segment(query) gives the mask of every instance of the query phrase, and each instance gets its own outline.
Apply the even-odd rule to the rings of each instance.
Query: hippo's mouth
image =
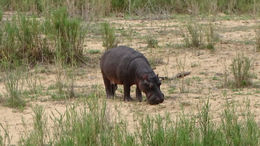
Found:
[[[159,100],[159,98],[151,94],[146,94],[148,101],[148,103],[152,105],[156,105],[162,102],[163,101]]]

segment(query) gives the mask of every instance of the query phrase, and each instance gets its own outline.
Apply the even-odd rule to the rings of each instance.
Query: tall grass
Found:
[[[51,15],[49,20],[46,20],[45,25],[45,33],[50,36],[49,38],[54,40],[55,42],[56,54],[57,57],[57,54],[61,56],[62,62],[71,64],[76,62],[73,61],[78,61],[83,59],[83,49],[84,39],[86,32],[86,30],[82,25],[80,20],[75,18],[70,18],[68,14],[68,12],[66,8],[61,8],[59,9],[54,11]]]
[[[117,42],[115,33],[115,29],[112,27],[111,27],[109,23],[104,23],[102,24],[103,38],[103,48],[104,46],[107,50],[112,48],[116,47],[118,42]]]
[[[186,26],[186,28],[183,32],[184,44],[185,42],[186,47],[203,48],[208,48],[206,49],[214,50],[215,49],[215,45],[219,40],[218,36],[212,23],[207,24],[206,26],[195,22],[189,22]]]
[[[251,60],[247,57],[242,54],[237,54],[237,55],[233,60],[231,65],[231,69],[234,79],[235,88],[236,87],[243,87],[251,85],[251,80],[252,76],[251,72],[252,66],[252,60]]]
[[[27,134],[28,130],[26,127],[26,123],[24,123],[26,129],[25,135],[21,135],[20,142],[19,140],[19,145],[29,145],[27,146],[34,145],[42,145],[46,144],[46,143],[48,139],[49,133],[47,130],[47,119],[46,114],[45,114],[42,106],[37,105],[33,107],[33,111],[34,115],[33,120],[33,130],[28,133]]]
[[[196,23],[192,24],[191,23],[186,26],[187,33],[185,33],[185,29],[183,35],[185,43],[187,47],[192,47],[201,48],[203,45],[203,34],[202,30],[203,32],[202,26]]]
[[[34,13],[39,14],[47,12],[52,9],[56,9],[60,7],[68,7],[70,15],[78,15],[84,18],[88,18],[91,14],[93,17],[110,15],[112,13],[118,13],[135,14],[152,13],[156,14],[169,13],[193,13],[195,10],[199,13],[210,13],[213,11],[227,13],[252,13],[254,6],[254,0],[192,0],[188,1],[184,0],[73,0],[69,1],[63,0],[28,0],[24,1],[18,0],[2,0],[0,3],[4,10],[30,12]]]
[[[198,115],[190,117],[186,117],[189,115],[182,114],[175,122],[170,120],[166,116],[165,118],[160,116],[154,118],[148,117],[141,121],[139,133],[138,137],[140,138],[141,145],[204,145],[259,145],[260,130],[249,109],[245,112],[245,120],[239,120],[234,106],[232,106],[232,103],[227,103],[221,117],[222,121],[220,125],[212,121],[210,112],[210,105],[208,101],[200,110]]]
[[[2,21],[3,15],[3,11],[1,7],[0,8],[0,21]]]
[[[13,16],[12,20],[6,22],[2,24],[2,28],[0,31],[3,33],[0,33],[0,47],[2,51],[0,55],[0,60],[7,60],[10,62],[14,62],[15,60],[26,61],[26,60],[32,64],[38,62],[45,62],[51,59],[51,53],[50,48],[48,48],[47,42],[42,32],[42,26],[40,22],[35,18],[37,17],[30,17],[19,14],[17,15]]]
[[[62,56],[62,61],[66,64],[71,64],[81,62],[84,60],[83,51],[84,38],[86,33],[86,30],[79,19],[69,17],[67,10],[65,8],[61,8],[52,12],[50,16],[42,20],[33,16],[26,16],[22,14],[14,15],[12,19],[0,24],[2,26],[0,29],[0,50],[1,48],[0,60],[6,60],[13,63],[16,59],[20,62],[26,61],[30,64],[35,64],[39,62],[43,62],[48,63],[54,62],[55,57],[58,54]]]
[[[73,105],[68,107],[64,113],[53,114],[52,118],[51,118],[54,123],[53,135],[47,135],[50,129],[45,124],[46,118],[43,111],[38,109],[34,116],[34,128],[31,133],[26,134],[29,137],[23,137],[21,145],[30,144],[73,145],[149,145],[153,146],[162,145],[260,145],[260,130],[249,108],[249,104],[242,114],[245,117],[241,118],[239,112],[238,114],[235,105],[227,101],[223,111],[219,122],[212,119],[210,104],[209,100],[200,108],[198,114],[187,114],[181,113],[176,120],[172,120],[169,114],[162,116],[158,115],[154,117],[150,116],[145,116],[140,120],[136,127],[133,127],[134,132],[129,132],[127,129],[127,123],[121,120],[120,117],[115,120],[111,116],[108,108],[106,102],[97,98],[96,94],[92,94],[87,98],[89,99],[80,104],[76,103]]]
[[[51,119],[54,124],[54,129],[51,136],[47,135],[50,129],[46,129],[46,119],[44,112],[41,107],[40,110],[37,107],[36,113],[34,110],[34,128],[32,132],[25,134],[21,141],[20,140],[21,145],[40,145],[44,144],[59,145],[124,145],[128,144],[133,145],[135,144],[134,137],[126,131],[126,125],[122,122],[117,123],[110,118],[105,102],[100,102],[94,94],[89,96],[89,100],[83,102],[83,104],[76,103],[68,107],[64,113],[53,113],[53,116],[51,116]]]
[[[12,71],[12,69],[10,72],[10,69],[6,68],[7,69],[5,73],[5,79],[4,84],[6,92],[7,99],[6,100],[6,105],[15,108],[23,108],[26,104],[26,103],[22,96],[23,86],[22,74],[22,70],[18,68],[18,69]]]
[[[255,36],[256,40],[256,51],[260,52],[260,24],[256,30],[256,38]]]
[[[0,131],[3,135],[0,134],[0,145],[2,146],[6,145],[10,145],[11,140],[11,136],[8,134],[10,134],[8,129],[8,125],[7,124],[5,125],[2,123],[0,123]]]

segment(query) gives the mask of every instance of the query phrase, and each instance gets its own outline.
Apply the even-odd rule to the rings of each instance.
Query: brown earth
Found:
[[[140,103],[136,101],[130,102],[126,102],[122,101],[122,87],[118,88],[116,100],[111,99],[107,100],[109,111],[115,112],[115,105],[119,109],[122,118],[126,120],[129,124],[128,128],[132,130],[137,120],[137,118],[147,114],[152,115],[169,113],[173,119],[182,111],[189,114],[196,113],[199,108],[208,98],[211,106],[210,110],[214,120],[219,120],[221,112],[227,100],[232,100],[237,105],[239,110],[244,109],[247,101],[250,101],[250,108],[255,115],[256,122],[260,123],[260,83],[259,79],[260,71],[260,53],[255,51],[254,41],[255,37],[255,29],[260,20],[253,20],[249,18],[239,17],[231,17],[231,20],[226,20],[221,17],[217,17],[213,23],[219,36],[220,41],[216,44],[214,52],[205,49],[187,48],[181,47],[177,44],[183,44],[182,32],[185,26],[189,21],[189,17],[185,16],[160,20],[144,19],[125,19],[111,18],[107,19],[117,30],[118,41],[120,45],[127,45],[141,52],[151,60],[159,62],[156,66],[155,72],[162,76],[172,77],[181,71],[180,66],[186,71],[191,71],[191,74],[183,79],[166,81],[162,81],[162,90],[166,97],[165,102],[159,105],[153,106],[149,105],[145,102]],[[22,119],[26,123],[27,127],[32,128],[33,114],[32,107],[38,104],[44,107],[47,116],[56,111],[64,112],[67,106],[79,99],[73,99],[57,101],[52,100],[50,93],[56,91],[51,88],[56,84],[57,74],[55,66],[47,66],[41,65],[36,69],[32,69],[31,72],[36,72],[37,84],[42,86],[41,91],[49,94],[40,94],[36,96],[38,98],[28,98],[24,97],[28,102],[24,110],[13,109],[0,104],[0,123],[8,130],[11,137],[11,143],[16,144],[24,129]],[[101,74],[99,68],[99,58],[104,50],[100,34],[91,32],[86,41],[86,52],[90,58],[91,64],[87,66],[77,68],[75,71],[75,92],[81,94],[85,97],[90,93],[96,90],[101,93],[103,98],[105,98],[103,83]],[[251,87],[241,89],[227,88],[223,88],[225,68],[230,68],[231,61],[238,53],[242,53],[253,60],[253,72],[255,76]],[[159,47],[151,49],[146,47],[146,36],[153,36],[159,43]],[[6,93],[3,81],[4,77],[3,73],[0,78],[0,92],[3,98],[5,98]],[[209,19],[198,19],[199,23],[207,24]],[[95,54],[89,54],[90,50],[100,50],[101,53]],[[62,80],[67,82],[67,78],[62,75]],[[228,72],[229,76],[228,78],[232,79],[232,73]],[[131,96],[135,96],[134,91]],[[28,88],[25,85],[24,89]],[[101,23],[99,21],[94,23]],[[95,26],[95,24],[89,26]]]

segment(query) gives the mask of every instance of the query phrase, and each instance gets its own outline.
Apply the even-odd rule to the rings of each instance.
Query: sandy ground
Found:
[[[142,20],[120,19],[105,19],[110,22],[117,30],[118,40],[120,45],[128,45],[138,50],[150,59],[162,60],[162,63],[156,66],[155,72],[162,76],[172,77],[180,71],[179,66],[181,65],[185,71],[191,71],[191,75],[187,76],[182,80],[163,81],[161,88],[166,97],[165,102],[159,105],[153,106],[149,105],[145,102],[140,103],[136,101],[130,102],[126,102],[122,101],[122,87],[118,88],[116,100],[111,99],[107,100],[109,111],[115,112],[115,105],[119,110],[122,117],[128,122],[130,130],[136,123],[138,115],[152,115],[169,113],[173,119],[182,111],[186,113],[196,113],[197,109],[209,98],[211,107],[210,111],[214,119],[218,120],[226,100],[233,100],[238,107],[245,107],[246,101],[250,100],[250,108],[255,115],[256,121],[260,124],[260,91],[259,87],[260,83],[259,79],[260,71],[260,53],[255,51],[254,43],[255,35],[255,27],[259,20],[243,19],[238,18],[231,20],[216,19],[213,23],[219,36],[220,40],[216,45],[216,49],[214,52],[207,50],[191,48],[180,48],[175,44],[183,44],[183,39],[181,33],[188,19],[183,19],[177,18],[161,20],[152,20],[146,19]],[[47,115],[57,111],[64,112],[67,105],[72,104],[76,99],[57,101],[53,101],[49,95],[42,95],[34,99],[27,98],[28,102],[24,110],[13,109],[0,104],[0,122],[9,132],[12,144],[16,144],[21,134],[24,130],[22,119],[28,127],[32,127],[33,115],[32,107],[37,104],[43,106]],[[100,50],[100,53],[94,55],[88,54],[92,62],[91,67],[87,66],[76,69],[75,88],[76,92],[87,94],[91,92],[97,86],[104,96],[104,90],[102,78],[99,68],[99,58],[103,51],[101,36],[92,32],[87,39],[86,46],[86,53],[90,50]],[[229,68],[232,60],[238,53],[242,53],[253,60],[253,72],[255,76],[252,87],[242,89],[220,88],[223,84],[225,68]],[[55,84],[57,75],[53,66],[40,66],[41,73],[36,73],[42,87],[43,85],[43,91],[49,91],[48,88]],[[159,43],[159,47],[152,49],[146,48],[146,36],[153,36]],[[6,94],[3,82],[3,75],[0,81],[0,91],[4,99]],[[202,23],[208,23],[207,19],[198,20]],[[134,89],[133,87],[131,95],[135,98]],[[233,78],[229,71],[229,79]]]

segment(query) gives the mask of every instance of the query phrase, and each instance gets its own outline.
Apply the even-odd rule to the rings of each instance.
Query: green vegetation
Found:
[[[207,13],[212,13],[219,12],[231,14],[236,13],[253,13],[254,4],[254,0],[211,0],[213,1],[205,0],[192,0],[188,1],[182,0],[74,0],[70,1],[62,0],[28,0],[24,1],[18,0],[2,0],[0,3],[4,10],[18,11],[29,12],[33,12],[37,14],[40,14],[59,7],[65,7],[69,8],[71,14],[78,15],[84,17],[84,18],[89,17],[88,14],[93,14],[93,16],[104,16],[108,15],[112,13],[116,13],[137,14],[141,12],[146,13],[152,13],[157,14],[166,13],[189,13],[191,9],[193,14],[196,10],[196,12]]]
[[[256,51],[260,52],[260,24],[256,30]]]
[[[19,68],[15,70],[11,71],[9,67],[12,66],[8,63],[6,63],[6,66],[5,71],[6,69],[5,76],[4,85],[6,90],[6,94],[7,98],[5,102],[6,105],[11,107],[13,108],[17,108],[21,109],[25,107],[26,103],[23,97],[22,96],[22,91],[23,86],[22,73],[23,72],[21,68]]]
[[[0,145],[4,145],[3,142],[3,138],[0,134]],[[1,132],[1,131],[0,130],[0,132]]]
[[[147,36],[146,38],[147,48],[155,48],[159,47],[158,42],[159,41],[154,38],[150,36]]]
[[[61,61],[66,64],[68,63],[71,64],[76,62],[73,61],[82,60],[83,56],[83,49],[84,39],[86,32],[86,31],[82,25],[80,20],[75,18],[70,18],[66,9],[64,7],[52,12],[50,19],[45,22],[46,26],[45,30],[50,37],[50,38],[54,37],[56,52],[56,57],[57,59],[57,55],[61,57]]]
[[[22,14],[14,15],[12,19],[1,24],[0,35],[0,49],[2,50],[0,56],[0,60],[4,60],[10,62],[27,62],[30,64],[35,64],[38,62],[53,62],[56,56],[58,55],[62,56],[61,61],[66,64],[70,64],[78,62],[84,60],[83,55],[83,50],[84,38],[86,33],[86,29],[82,25],[79,19],[69,17],[66,9],[62,8],[51,13],[51,16],[42,21],[37,18],[33,16],[26,16]]]
[[[194,23],[195,24],[192,24],[191,23],[186,26],[187,32],[186,34],[184,31],[183,35],[185,43],[186,46],[189,47],[194,47],[198,48],[203,46],[203,39],[202,26],[198,24]]]
[[[102,24],[103,36],[103,48],[104,46],[107,50],[112,48],[116,47],[118,42],[117,42],[115,34],[115,29],[112,27],[111,27],[109,23],[104,23]]]
[[[102,52],[100,50],[96,50],[92,49],[87,51],[89,52],[87,53],[92,54],[98,54]]]
[[[3,16],[3,12],[0,6],[0,21],[2,21]]]
[[[237,55],[233,60],[231,65],[231,69],[234,79],[234,83],[235,87],[243,87],[251,85],[251,78],[252,61],[247,57],[241,54],[237,54]]]
[[[0,144],[1,146],[8,145],[10,144],[10,140],[11,140],[8,129],[7,130],[8,127],[1,123],[0,124],[0,131],[3,135],[0,134]]]
[[[216,124],[212,119],[212,115],[210,113],[210,104],[208,100],[199,110],[198,114],[192,115],[187,115],[183,113],[174,121],[172,121],[169,115],[163,116],[158,115],[154,117],[150,116],[144,116],[139,122],[138,126],[134,128],[134,132],[130,132],[126,129],[127,125],[124,120],[120,120],[120,116],[116,121],[109,117],[107,110],[106,102],[98,100],[97,95],[93,94],[82,104],[76,103],[66,109],[65,113],[60,113],[56,116],[51,118],[54,123],[55,128],[51,128],[46,125],[46,116],[42,107],[36,106],[34,109],[34,127],[32,131],[24,134],[24,136],[20,141],[20,145],[105,145],[175,145],[260,145],[260,130],[255,120],[253,115],[248,108],[242,112],[243,118],[239,118],[239,115],[233,103],[227,101],[221,116],[220,114],[221,120],[220,124]],[[52,136],[48,135],[51,129],[55,129]]]
[[[23,15],[19,14],[18,16],[14,16],[11,21],[8,21],[2,24],[2,29],[0,35],[0,48],[2,52],[0,56],[0,60],[4,60],[10,62],[14,62],[15,60],[20,61],[31,61],[29,62],[34,63],[37,61],[44,61],[45,57],[49,57],[50,51],[49,51],[47,46],[46,41],[41,35],[41,25],[37,19],[36,21],[36,17],[26,17]]]
[[[22,135],[22,136],[19,143],[21,144],[19,145],[42,145],[46,144],[46,140],[45,139],[50,135],[46,135],[48,134],[47,127],[47,118],[44,112],[43,107],[37,105],[33,107],[33,111],[34,115],[33,120],[33,130],[27,135]],[[26,130],[25,128],[26,132],[28,132],[27,129]],[[26,123],[23,124],[26,126]]]
[[[186,26],[186,30],[183,30],[183,36],[186,47],[204,48],[206,48],[210,50],[214,50],[216,42],[219,40],[218,36],[215,31],[214,28],[213,24],[210,23],[206,26],[204,26],[195,22],[191,22],[187,25]]]

